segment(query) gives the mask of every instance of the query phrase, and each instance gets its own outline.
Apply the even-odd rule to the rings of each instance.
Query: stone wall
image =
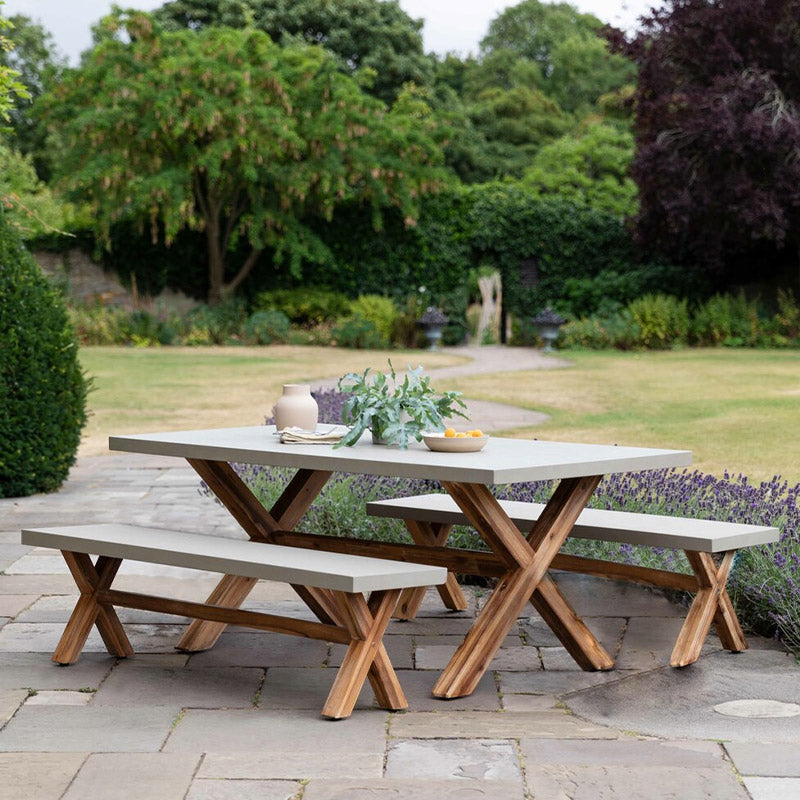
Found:
[[[88,254],[77,247],[66,252],[37,251],[32,254],[45,274],[62,287],[66,296],[77,304],[88,305],[97,303],[131,309],[149,309],[155,306],[166,308],[180,312],[184,312],[196,306],[199,302],[181,293],[167,290],[157,297],[141,296],[122,285],[116,273],[111,270],[104,270],[102,265],[92,260]]]

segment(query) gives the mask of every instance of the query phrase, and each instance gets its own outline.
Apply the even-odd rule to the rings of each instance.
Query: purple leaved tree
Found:
[[[735,283],[782,277],[797,287],[800,233],[800,0],[666,0],[662,9],[653,11],[630,42],[614,29],[606,31],[614,49],[631,57],[640,67],[635,102],[636,157],[632,168],[641,203],[636,225],[638,240],[646,248],[661,251],[680,263],[698,263],[720,289]]]

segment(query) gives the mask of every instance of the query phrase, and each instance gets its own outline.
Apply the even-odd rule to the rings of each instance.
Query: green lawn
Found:
[[[800,481],[800,353],[793,351],[694,349],[681,351],[637,353],[605,352],[571,352],[563,354],[573,365],[564,369],[456,379],[451,386],[479,399],[496,399],[549,413],[552,417],[546,424],[514,435],[549,439],[671,447],[692,449],[696,468],[718,475],[740,472],[755,480],[768,479],[777,473],[794,483]]]
[[[565,353],[572,365],[563,369],[455,378],[437,389],[459,389],[472,398],[504,402],[547,412],[552,417],[544,426],[513,432],[516,436],[692,449],[697,468],[720,476],[725,469],[760,480],[779,474],[793,482],[800,482],[800,352],[692,349],[672,352],[638,353]],[[382,369],[390,356],[397,367],[421,363],[427,368],[458,362],[458,358],[424,351],[382,353],[324,348],[276,346],[263,348],[82,348],[80,360],[97,385],[89,400],[92,413],[81,454],[106,453],[107,434],[178,428],[259,424],[270,411],[284,382],[311,382],[371,366]]]
[[[227,427],[262,424],[280,395],[282,383],[308,383],[371,367],[384,370],[390,357],[397,368],[421,364],[427,369],[461,363],[461,358],[419,350],[383,352],[279,345],[267,347],[167,348],[83,347],[80,352],[82,367],[93,378],[95,387],[89,396],[90,415],[79,455],[107,454],[107,440],[110,433],[130,433],[201,427]]]

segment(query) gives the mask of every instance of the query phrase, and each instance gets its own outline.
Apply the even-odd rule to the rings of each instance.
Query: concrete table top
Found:
[[[691,464],[691,451],[513,439],[492,437],[482,451],[467,453],[432,452],[420,443],[413,443],[408,450],[373,444],[367,433],[354,447],[335,448],[331,445],[313,444],[281,444],[273,426],[247,427],[154,433],[109,437],[110,450],[198,459],[398,477],[435,479],[466,483],[499,484],[566,478],[685,466]]]

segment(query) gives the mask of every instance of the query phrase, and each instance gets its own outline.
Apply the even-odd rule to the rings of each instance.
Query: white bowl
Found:
[[[470,436],[460,437],[445,437],[443,433],[439,432],[423,432],[423,441],[430,450],[441,452],[475,452],[483,449],[489,439],[489,435],[484,435],[477,437]]]

